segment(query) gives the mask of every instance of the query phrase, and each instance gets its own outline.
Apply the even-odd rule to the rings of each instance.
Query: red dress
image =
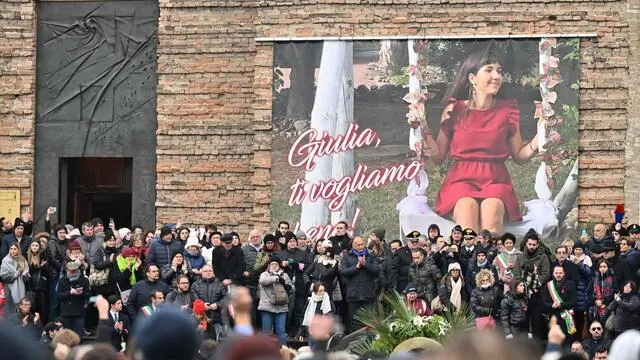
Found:
[[[441,129],[450,139],[450,157],[453,161],[443,182],[435,206],[436,213],[441,216],[448,216],[452,213],[456,203],[461,197],[470,197],[479,200],[490,198],[498,198],[505,204],[506,218],[510,221],[522,221],[518,200],[504,161],[511,156],[509,139],[516,133],[519,125],[519,111],[516,100],[506,100],[498,99],[492,108],[485,110],[468,110],[464,101],[456,101],[449,118],[441,124]]]

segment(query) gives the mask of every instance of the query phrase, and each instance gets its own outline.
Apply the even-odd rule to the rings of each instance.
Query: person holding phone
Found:
[[[79,264],[73,261],[66,263],[64,276],[59,281],[57,293],[61,306],[60,315],[62,316],[65,327],[70,329],[80,336],[83,336],[83,328],[85,320],[85,310],[89,297],[91,296],[88,278],[82,275]]]

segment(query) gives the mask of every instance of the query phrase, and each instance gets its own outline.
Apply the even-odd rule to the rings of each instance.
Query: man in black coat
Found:
[[[122,351],[122,342],[126,343],[128,338],[131,327],[131,324],[128,316],[122,312],[123,306],[122,300],[116,295],[111,295],[108,299],[110,307],[108,318],[107,322],[111,329],[110,341],[117,351]]]
[[[407,245],[404,246],[395,251],[393,256],[397,258],[397,281],[396,290],[401,294],[405,289],[409,282],[409,273],[410,267],[413,262],[412,255],[412,250],[419,248],[418,238],[422,235],[417,231],[413,231],[406,235],[407,241]]]
[[[244,256],[240,246],[233,246],[233,235],[230,233],[224,233],[221,238],[221,245],[213,249],[212,266],[216,277],[226,286],[232,284],[239,285],[243,285],[244,280],[243,275],[245,269]]]
[[[293,303],[290,307],[292,314],[289,318],[288,322],[287,333],[296,335],[303,319],[307,297],[309,290],[309,284],[306,284],[304,278],[304,271],[312,264],[312,259],[308,253],[298,248],[298,243],[295,234],[289,231],[285,233],[286,243],[287,249],[278,253],[277,256],[281,261],[281,266],[283,270],[289,277],[295,286],[295,295]]]
[[[8,254],[10,245],[14,243],[18,243],[21,250],[22,255],[27,258],[27,251],[29,246],[31,242],[31,238],[26,232],[26,223],[19,218],[16,218],[16,222],[15,222],[11,233],[4,235],[2,238],[0,249],[0,259],[4,259]]]
[[[32,340],[38,340],[43,330],[39,313],[31,313],[32,304],[29,298],[25,297],[19,301],[18,308],[18,312],[7,316],[9,322],[24,329],[26,334],[29,334]]]
[[[542,288],[541,295],[541,307],[542,313],[548,317],[555,315],[559,324],[563,331],[567,336],[565,340],[565,344],[570,344],[577,339],[579,335],[575,327],[575,322],[567,319],[573,319],[575,305],[577,301],[576,288],[574,283],[566,279],[566,275],[563,267],[556,265],[553,269],[553,278]],[[569,334],[568,322],[573,322],[573,332]]]
[[[344,250],[351,249],[351,240],[347,234],[348,226],[346,222],[340,220],[335,226],[335,235],[328,238],[333,244],[333,248],[336,250],[336,254],[340,253]]]
[[[365,239],[360,236],[356,236],[353,240],[351,250],[344,253],[343,258],[340,264],[340,272],[346,280],[346,297],[343,293],[348,305],[348,312],[346,320],[345,320],[347,331],[352,332],[358,330],[354,320],[354,316],[357,310],[363,307],[373,304],[376,298],[376,290],[374,284],[379,274],[378,259],[366,249],[366,244]]]
[[[571,281],[576,285],[580,279],[580,274],[578,265],[572,262],[567,260],[569,255],[568,250],[565,246],[559,246],[555,248],[555,255],[556,261],[552,262],[551,267],[560,266],[564,268],[566,276],[565,277],[566,279]]]
[[[153,291],[160,291],[164,294],[169,293],[169,287],[164,281],[160,280],[160,276],[158,268],[156,265],[147,265],[145,271],[146,279],[138,281],[132,288],[126,305],[129,315],[133,316],[134,322],[140,311],[141,308],[150,303],[150,296]]]

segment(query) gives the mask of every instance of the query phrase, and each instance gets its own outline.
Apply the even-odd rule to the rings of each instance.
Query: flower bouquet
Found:
[[[442,315],[420,316],[406,307],[402,296],[394,290],[385,295],[383,303],[361,309],[355,314],[355,319],[364,325],[367,334],[360,339],[350,350],[358,355],[370,351],[382,352],[388,354],[392,353],[397,346],[409,339],[423,337],[442,342],[450,336],[455,333],[474,328],[474,321],[467,307],[454,312],[446,312]]]

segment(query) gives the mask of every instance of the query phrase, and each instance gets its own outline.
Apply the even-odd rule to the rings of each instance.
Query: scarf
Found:
[[[120,255],[116,257],[116,259],[117,265],[120,272],[124,272],[128,267],[129,263],[133,264],[130,278],[130,285],[134,285],[137,281],[135,274],[135,270],[138,270],[135,266],[137,259],[136,257],[128,259]]]
[[[613,295],[613,275],[609,272],[602,274],[598,272],[595,279],[593,286],[594,286],[594,292],[596,300],[602,300],[603,302],[606,297]],[[597,310],[601,316],[605,316],[606,312],[608,311],[607,307],[602,308],[598,307]]]
[[[191,269],[199,269],[203,267],[206,263],[206,261],[204,257],[198,251],[198,254],[191,254],[190,252],[186,251],[185,251],[183,255],[185,259],[185,261],[189,263]]]
[[[356,257],[365,256],[369,253],[367,248],[366,248],[361,252],[359,252],[354,248],[353,247],[351,251]]]
[[[482,263],[478,263],[477,261],[477,266],[478,268],[482,268],[486,267],[487,263],[488,263],[488,259],[485,259]]]
[[[325,255],[320,255],[317,262],[325,266],[329,265],[333,266],[336,264],[336,260],[329,257]]]
[[[321,311],[323,315],[325,315],[331,312],[331,303],[329,299],[329,295],[325,292],[322,297],[315,294],[312,294],[309,298],[308,304],[304,314],[302,325],[304,326],[308,326],[316,313],[317,304],[321,302]]]
[[[0,277],[4,279],[15,279],[11,282],[5,282],[5,286],[8,287],[14,304],[18,304],[20,300],[26,296],[26,288],[22,276],[18,276],[18,273],[21,269],[23,275],[29,273],[29,268],[25,261],[20,259],[20,257],[14,257],[7,255],[3,260],[0,269]]]
[[[452,285],[451,289],[450,301],[454,306],[456,309],[460,309],[460,308],[462,304],[461,292],[462,286],[462,281],[460,277],[456,283],[452,277],[450,280]]]

